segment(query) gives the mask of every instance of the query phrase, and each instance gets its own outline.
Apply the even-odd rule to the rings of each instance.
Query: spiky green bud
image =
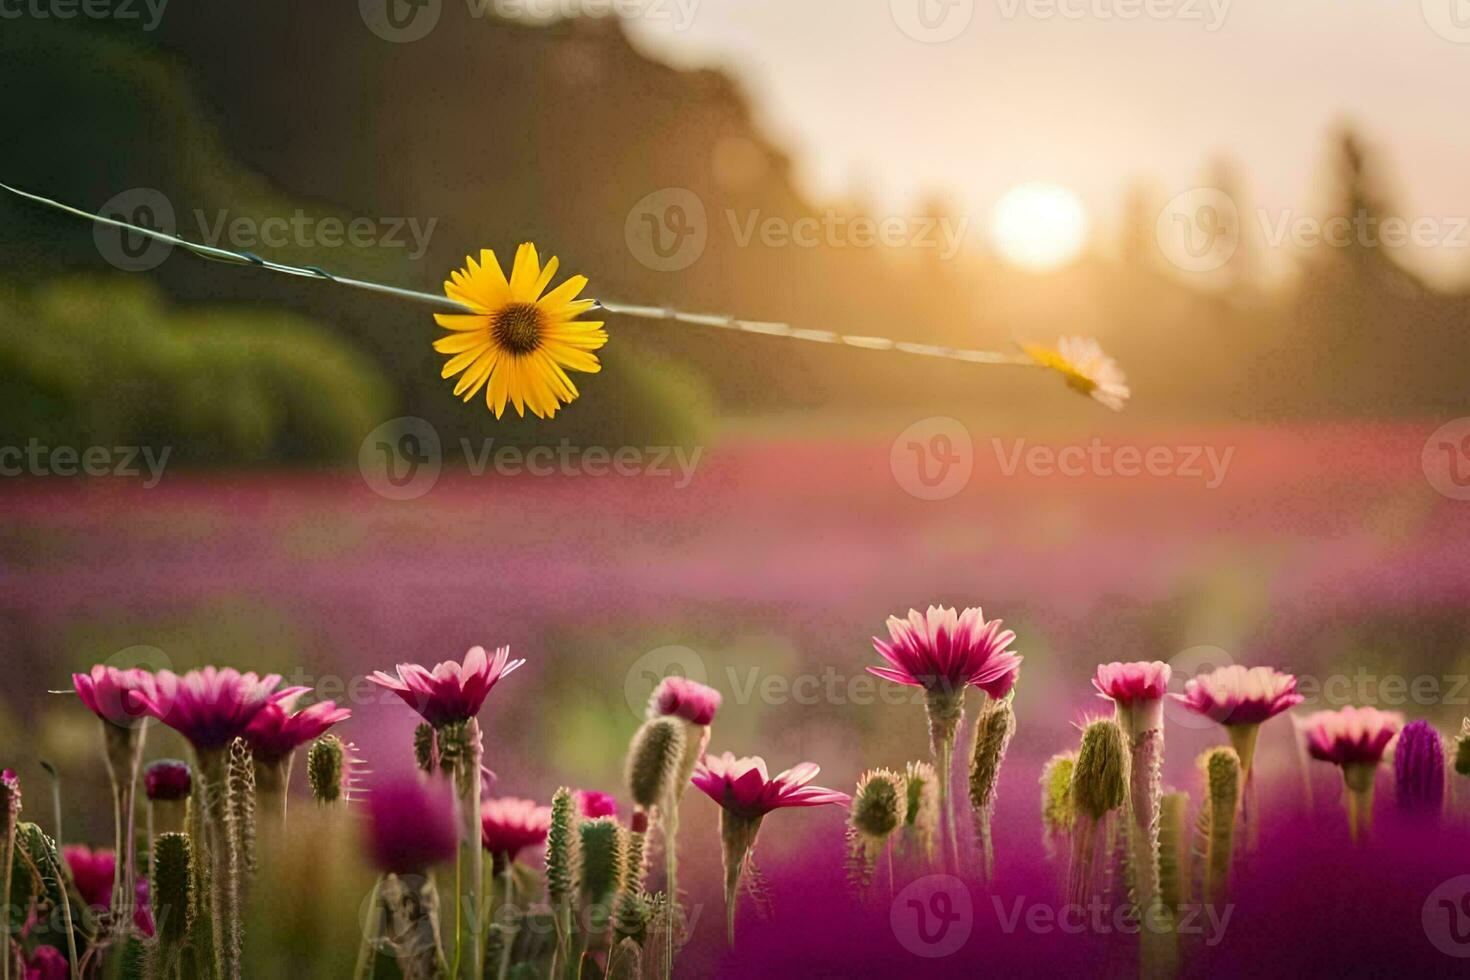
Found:
[[[1007,749],[1016,729],[1016,718],[1009,698],[998,700],[989,698],[976,721],[970,764],[969,792],[972,806],[977,809],[988,807],[993,802],[999,772]]]
[[[905,774],[906,804],[903,834],[904,844],[918,853],[926,861],[934,860],[939,821],[938,784],[937,774],[932,764],[920,761],[908,763]]]
[[[675,717],[660,717],[645,722],[632,739],[626,766],[626,780],[632,797],[639,806],[650,808],[663,803],[673,789],[685,749],[686,737],[685,726]]]
[[[1070,791],[1077,755],[1069,752],[1052,756],[1044,766],[1040,781],[1043,830],[1048,840],[1069,833],[1075,820]]]
[[[1237,753],[1231,748],[1219,747],[1207,751],[1200,756],[1199,765],[1205,780],[1207,800],[1200,817],[1205,833],[1205,862],[1203,897],[1206,902],[1221,904],[1228,890],[1233,854],[1233,837],[1242,780],[1242,771]]]
[[[616,935],[642,944],[646,939],[648,927],[654,915],[654,904],[650,896],[641,890],[619,892],[614,905],[613,920],[613,928]]]
[[[182,944],[187,938],[192,921],[194,872],[192,845],[188,835],[180,833],[167,833],[159,836],[154,843],[154,868],[150,886],[152,907],[157,924],[159,942],[170,944]]]
[[[639,980],[642,976],[641,950],[638,944],[629,938],[624,938],[609,955],[607,980]]]
[[[619,825],[611,816],[581,821],[579,825],[581,864],[581,892],[585,903],[593,905],[608,905],[622,879],[624,857]]]
[[[570,789],[562,787],[554,794],[551,805],[551,820],[547,838],[545,862],[548,896],[554,906],[560,906],[569,901],[576,888],[578,869],[578,856],[576,830],[577,815],[574,798]]]
[[[326,734],[316,740],[308,751],[308,778],[313,796],[319,803],[328,804],[337,802],[342,794],[345,753],[343,743],[336,735]]]
[[[907,791],[903,776],[885,768],[865,772],[860,779],[851,805],[850,822],[853,829],[866,838],[883,841],[904,822],[907,805]]]
[[[1127,797],[1128,785],[1128,757],[1125,739],[1117,723],[1111,720],[1099,720],[1090,724],[1084,732],[1080,749],[1073,771],[1070,796],[1075,811],[1095,821],[1122,805]]]
[[[1470,776],[1470,717],[1462,721],[1461,733],[1455,738],[1455,745],[1454,768],[1457,773],[1463,776]]]
[[[1160,897],[1165,908],[1174,911],[1182,909],[1190,901],[1189,843],[1187,831],[1188,792],[1169,792],[1162,796],[1160,806],[1159,857]]]

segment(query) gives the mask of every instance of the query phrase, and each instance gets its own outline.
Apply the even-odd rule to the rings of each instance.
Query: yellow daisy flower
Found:
[[[508,281],[493,251],[482,250],[479,263],[467,255],[465,268],[453,272],[445,285],[446,296],[476,311],[468,314],[435,314],[437,323],[451,332],[433,343],[435,350],[450,357],[441,371],[444,378],[461,375],[453,391],[467,402],[485,387],[487,407],[500,419],[508,400],[523,417],[527,406],[539,418],[549,418],[579,395],[566,371],[599,372],[601,364],[592,352],[601,348],[608,338],[602,323],[575,319],[596,306],[594,299],[575,299],[589,281],[583,276],[573,276],[550,291],[546,291],[560,264],[554,256],[542,268],[534,244],[524,243],[518,249]]]
[[[1056,371],[1062,375],[1068,386],[1115,411],[1122,411],[1131,394],[1124,373],[1113,359],[1105,354],[1095,339],[1082,337],[1061,337],[1055,348],[1029,344],[1021,345],[1027,355],[1040,366]]]

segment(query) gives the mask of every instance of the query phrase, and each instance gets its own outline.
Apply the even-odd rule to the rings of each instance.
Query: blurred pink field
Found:
[[[1046,756],[1075,744],[1074,721],[1104,707],[1087,684],[1094,664],[1111,659],[1173,659],[1183,672],[1195,647],[1315,675],[1361,668],[1448,677],[1465,673],[1464,610],[1470,591],[1470,505],[1440,495],[1421,472],[1420,453],[1435,425],[1336,425],[1139,432],[1111,446],[1208,446],[1234,452],[1218,489],[1196,478],[1006,475],[988,438],[977,439],[974,478],[952,499],[925,502],[906,493],[891,470],[888,443],[729,440],[707,448],[689,487],[659,477],[476,477],[447,471],[427,496],[403,503],[377,496],[358,474],[169,475],[152,491],[126,480],[12,482],[0,488],[6,519],[0,546],[6,582],[1,656],[21,668],[8,700],[24,720],[49,709],[39,692],[64,685],[66,671],[136,645],[155,646],[180,667],[210,660],[280,670],[312,684],[335,672],[350,685],[372,668],[458,656],[470,645],[508,643],[530,662],[487,705],[487,756],[503,792],[546,799],[558,783],[620,791],[621,753],[637,720],[639,672],[662,647],[686,647],[726,699],[710,749],[764,754],[777,769],[807,758],[823,764],[822,784],[849,789],[861,770],[928,756],[922,708],[873,699],[859,684],[886,615],[933,602],[980,605],[1018,631],[1024,661],[1016,704],[1020,730],[1001,776],[997,834],[1004,894],[1051,887],[1037,829],[1036,776]],[[836,810],[775,817],[759,848],[778,904],[804,906],[793,868],[835,882],[842,818]],[[688,887],[710,921],[687,962],[706,969],[720,953],[715,808],[702,798],[691,806]],[[393,698],[350,694],[355,717],[342,728],[379,770],[407,767],[414,716]],[[1302,779],[1284,720],[1262,735],[1263,810],[1299,805]],[[1218,730],[1173,721],[1165,780],[1193,789],[1195,753],[1219,740]],[[1442,696],[1392,707],[1450,726],[1465,709]],[[1336,772],[1312,772],[1317,812],[1336,825]],[[835,669],[839,683],[803,700],[789,682]],[[1054,956],[1090,963],[1092,946],[1057,946]]]

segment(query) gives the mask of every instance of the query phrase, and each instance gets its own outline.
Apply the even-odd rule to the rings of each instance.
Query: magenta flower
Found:
[[[139,877],[136,883],[133,916],[133,922],[136,927],[143,935],[152,938],[157,930],[151,913],[149,884],[146,877]]]
[[[1380,762],[1387,746],[1404,724],[1403,716],[1395,712],[1386,712],[1370,707],[1361,708],[1349,706],[1336,711],[1322,711],[1311,714],[1303,722],[1310,754],[1314,758],[1344,767],[1360,765],[1375,766]]]
[[[875,649],[889,663],[890,667],[868,667],[869,673],[898,683],[946,693],[960,692],[967,684],[973,684],[995,699],[1010,693],[1018,677],[1021,657],[1007,649],[1016,637],[1013,631],[1001,629],[1002,620],[985,621],[980,607],[968,608],[958,614],[955,609],[930,606],[926,615],[911,609],[906,620],[891,616],[887,621],[891,641],[873,638]]]
[[[184,736],[198,751],[205,752],[222,749],[239,737],[267,704],[303,693],[304,688],[292,688],[276,692],[282,677],[274,674],[259,677],[253,672],[243,674],[232,668],[207,667],[189,672],[181,677],[168,670],[159,671],[154,678],[154,690],[141,696],[148,713]]]
[[[302,745],[317,739],[334,725],[350,717],[350,709],[340,708],[332,701],[323,701],[289,714],[290,698],[270,702],[262,708],[245,730],[244,737],[250,745],[255,759],[265,765],[272,765],[283,761]]]
[[[104,721],[119,727],[137,727],[149,716],[145,701],[154,691],[154,676],[143,669],[124,669],[103,665],[94,665],[88,674],[72,674],[74,689],[85,706]]]
[[[514,861],[522,849],[541,845],[547,838],[552,816],[550,807],[540,806],[530,799],[500,798],[484,802],[481,813],[482,846],[499,861]]]
[[[368,795],[367,847],[372,860],[382,872],[402,875],[421,874],[433,864],[454,860],[457,848],[457,831],[453,797],[449,787],[441,781],[425,784],[415,777],[400,777],[376,785]]]
[[[395,677],[379,670],[369,679],[374,683],[393,692],[435,727],[469,720],[478,714],[486,697],[495,684],[525,663],[525,659],[509,660],[509,646],[498,648],[491,659],[483,647],[477,646],[469,650],[462,664],[451,661],[438,663],[431,671],[417,664],[398,664]]]
[[[48,945],[39,945],[33,949],[26,960],[24,980],[69,980],[71,975],[70,966],[64,955],[55,947]]]
[[[61,850],[78,893],[87,906],[106,908],[110,906],[116,871],[116,858],[113,850],[104,848],[93,849],[83,845],[67,845]]]
[[[1260,724],[1302,702],[1305,698],[1296,691],[1297,677],[1269,667],[1246,668],[1240,665],[1229,665],[1199,676],[1186,683],[1184,693],[1171,696],[1194,712],[1225,726]]]
[[[1166,693],[1171,674],[1171,668],[1167,663],[1155,661],[1126,663],[1116,662],[1099,665],[1092,682],[1101,697],[1126,706],[1139,702],[1161,700]]]
[[[575,795],[580,815],[586,819],[595,819],[601,817],[616,817],[618,809],[616,800],[612,795],[598,791],[590,790],[578,790]]]
[[[161,759],[152,763],[145,769],[143,779],[146,797],[151,801],[173,801],[185,799],[190,795],[192,788],[192,773],[188,764],[178,759]]]
[[[650,718],[661,716],[676,716],[694,724],[708,726],[712,721],[722,702],[722,696],[717,690],[684,677],[672,676],[663,679],[654,691],[650,700],[648,714]]]
[[[727,751],[721,755],[703,757],[692,776],[693,784],[726,810],[746,818],[758,817],[779,808],[816,806],[827,804],[849,805],[851,799],[848,794],[825,788],[806,785],[821,771],[815,763],[806,762],[782,772],[773,778],[769,777],[765,761],[759,757],[736,757]]]

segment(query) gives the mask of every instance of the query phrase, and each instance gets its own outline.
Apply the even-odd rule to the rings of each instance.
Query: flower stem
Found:
[[[958,837],[953,809],[953,757],[956,739],[964,711],[964,689],[952,690],[945,686],[928,690],[926,704],[929,719],[931,748],[936,758],[939,781],[939,799],[942,843],[946,870],[955,871],[959,866]]]
[[[671,787],[666,802],[663,822],[667,903],[667,925],[665,930],[664,977],[671,978],[674,953],[674,936],[679,920],[677,873],[677,846],[679,787]]]
[[[468,922],[468,936],[464,938],[470,955],[464,957],[457,948],[456,959],[466,980],[482,980],[484,973],[484,948],[479,901],[479,893],[484,873],[480,815],[481,807],[481,770],[483,750],[478,722],[472,718],[465,725],[463,751],[459,753],[454,772],[462,822],[460,847],[464,872],[461,883],[463,889],[456,902],[456,922]],[[465,907],[466,914],[460,914],[461,905]]]
[[[238,858],[235,835],[231,829],[227,750],[211,750],[198,752],[198,771],[202,790],[204,833],[209,842],[211,914],[216,973],[223,980],[239,980],[241,951]]]
[[[512,949],[518,931],[518,924],[515,919],[517,912],[514,902],[514,862],[506,859],[503,874],[504,890],[503,905],[504,913],[501,918],[507,918],[506,933],[502,942],[501,953],[496,975],[498,980],[506,980],[512,956]]]
[[[1246,852],[1254,851],[1259,841],[1257,805],[1254,788],[1253,763],[1260,728],[1259,724],[1226,726],[1230,742],[1240,760],[1242,775],[1242,787],[1240,809],[1242,838]]]
[[[368,921],[365,925],[353,976],[355,980],[368,980],[372,973],[372,966],[375,955],[375,948],[383,914],[379,906],[379,898],[383,883],[383,877],[379,876],[374,882],[367,904],[370,911]]]

